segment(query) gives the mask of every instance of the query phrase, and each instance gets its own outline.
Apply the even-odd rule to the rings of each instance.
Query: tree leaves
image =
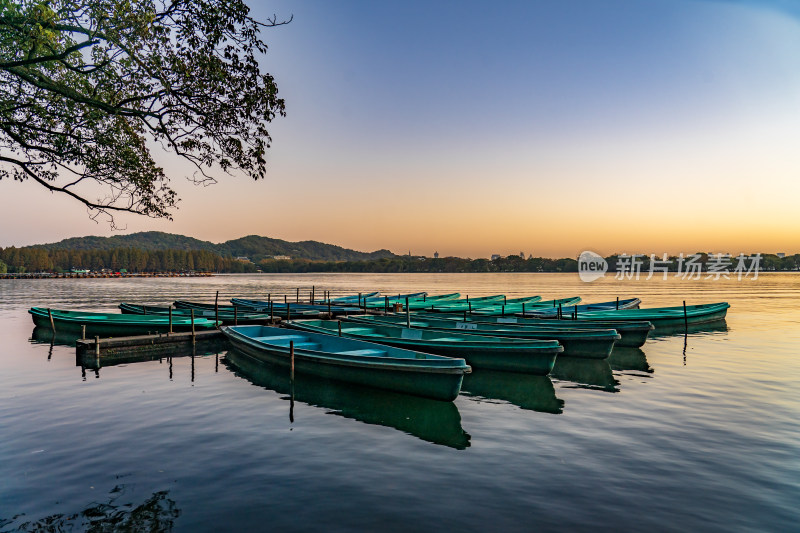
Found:
[[[215,171],[241,172],[256,180],[264,177],[266,170],[265,152],[272,142],[266,125],[279,115],[285,115],[285,104],[271,75],[261,72],[257,56],[268,49],[259,36],[261,28],[286,24],[273,18],[265,23],[254,20],[242,0],[67,0],[11,2],[0,0],[0,179],[33,180],[52,191],[67,194],[84,203],[94,215],[106,214],[113,221],[113,212],[124,211],[168,219],[178,200],[163,169],[155,163],[147,141],[155,141],[194,165],[196,181],[214,181]],[[101,195],[96,201],[88,199],[99,191]]]

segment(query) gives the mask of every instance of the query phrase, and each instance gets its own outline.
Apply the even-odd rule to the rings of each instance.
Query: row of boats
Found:
[[[291,367],[297,372],[450,402],[458,396],[465,375],[475,370],[515,372],[542,376],[550,374],[558,357],[607,360],[615,346],[641,347],[652,333],[663,334],[725,319],[728,303],[642,309],[637,298],[582,305],[578,297],[544,301],[538,296],[510,299],[502,295],[462,299],[458,293],[434,296],[422,293],[388,296],[371,293],[301,302],[233,298],[230,305],[178,301],[167,307],[121,303],[121,313],[99,313],[33,308],[29,311],[36,326],[86,336],[113,336],[220,328],[232,345],[246,355],[263,362]]]

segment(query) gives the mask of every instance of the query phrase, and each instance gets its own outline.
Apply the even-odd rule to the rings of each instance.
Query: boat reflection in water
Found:
[[[296,376],[293,386],[286,368],[273,366],[255,359],[235,349],[230,349],[222,362],[237,375],[258,386],[283,394],[292,395],[292,400],[331,410],[333,414],[367,423],[394,428],[429,442],[458,449],[464,449],[470,446],[470,435],[463,430],[459,411],[453,402],[438,401],[420,397],[354,385],[304,374]]]
[[[81,511],[73,513],[60,513],[37,519],[33,519],[24,513],[5,520],[0,516],[0,531],[45,531],[49,532],[74,531],[104,532],[108,531],[155,532],[172,531],[181,512],[174,501],[168,497],[169,491],[162,491],[154,493],[143,502],[137,505],[130,502],[122,503],[118,500],[128,492],[126,485],[119,485],[110,491],[109,500],[103,503],[94,503]]]
[[[556,397],[555,387],[549,377],[520,373],[496,371],[481,369],[464,376],[462,387],[462,394],[475,401],[492,400],[499,400],[511,403],[523,409],[556,414],[563,413],[564,401]]]
[[[618,382],[613,375],[612,369],[607,359],[603,360],[569,357],[558,355],[553,370],[550,375],[557,380],[567,381],[575,383],[578,388],[584,388],[614,392],[618,392]]]
[[[615,347],[612,352],[608,360],[610,367],[614,370],[624,371],[625,370],[649,373],[653,373],[652,367],[650,367],[645,354],[640,348],[626,347]]]
[[[81,337],[70,333],[62,333],[56,332],[54,333],[52,329],[44,327],[35,327],[32,331],[30,341],[34,344],[43,344],[74,347],[76,340]]]

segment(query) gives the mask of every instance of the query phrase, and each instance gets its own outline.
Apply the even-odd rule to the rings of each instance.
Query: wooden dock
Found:
[[[76,341],[76,365],[89,368],[96,368],[118,364],[151,360],[165,356],[182,355],[191,355],[195,349],[205,351],[216,348],[227,349],[227,342],[221,331],[217,330],[195,332],[194,337],[191,332],[96,339],[80,339]]]

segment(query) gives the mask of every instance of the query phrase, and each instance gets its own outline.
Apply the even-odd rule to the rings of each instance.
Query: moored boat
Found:
[[[501,325],[505,327],[512,327],[518,325],[527,328],[574,330],[615,329],[621,338],[615,343],[615,347],[621,346],[630,347],[641,347],[646,341],[654,327],[649,321],[595,321],[587,322],[571,320],[528,318],[523,318],[519,316],[508,316],[504,317],[472,315],[466,318],[467,321]],[[462,322],[465,318],[461,315],[435,314],[415,314],[421,318],[440,318]]]
[[[505,326],[501,324],[489,324],[471,321],[459,321],[443,319],[414,317],[410,322],[412,328],[494,337],[534,340],[555,340],[562,345],[564,356],[604,359],[610,355],[615,344],[621,337],[614,329],[574,330],[517,326]],[[347,321],[374,324],[388,323],[403,326],[408,318],[401,315],[373,316],[355,315],[348,317]]]
[[[285,366],[291,365],[290,346],[292,342],[294,353],[294,368],[298,372],[446,401],[452,401],[459,393],[464,374],[470,372],[470,368],[462,358],[445,357],[308,331],[298,332],[266,326],[222,326],[222,331],[236,348],[262,361]]]
[[[246,308],[256,312],[271,312],[276,315],[287,316],[290,310],[292,314],[300,314],[304,313],[309,315],[329,312],[334,315],[343,315],[355,313],[362,313],[364,310],[353,305],[313,304],[302,302],[282,302],[257,300],[238,298],[233,298],[230,300],[234,307]]]
[[[267,313],[282,318],[289,318],[289,314],[295,317],[300,316],[304,316],[310,318],[319,316],[320,311],[297,308],[296,304],[280,305],[258,307],[235,304],[236,305],[225,305],[193,302],[178,300],[173,303],[174,308],[190,310],[194,309],[196,313],[208,317],[213,317],[217,311],[233,314],[238,307],[238,310],[253,313]]]
[[[472,335],[445,331],[416,329],[387,324],[369,324],[328,320],[298,320],[287,322],[286,326],[299,330],[337,335],[341,332],[341,336],[452,357],[463,357],[472,367],[546,375],[551,371],[557,354],[563,352],[563,348],[556,340],[530,340]]]
[[[523,317],[556,318],[568,318],[572,316],[577,312],[579,316],[586,312],[603,311],[612,311],[638,308],[641,302],[640,298],[631,298],[627,299],[578,305],[577,303],[562,304],[546,308],[536,308],[526,309]]]
[[[531,298],[521,298],[509,300],[505,303],[501,302],[488,306],[482,306],[471,311],[473,315],[490,316],[506,316],[513,315],[517,313],[525,313],[530,310],[556,308],[560,305],[576,305],[581,301],[581,297],[575,297],[543,301],[538,297]]]
[[[648,308],[607,311],[595,311],[583,313],[579,312],[577,321],[589,322],[615,320],[643,320],[651,322],[657,331],[673,329],[720,321],[724,319],[730,306],[727,302],[709,304],[653,308]]]
[[[191,318],[192,311],[195,311],[195,318],[201,318],[217,319],[224,325],[266,324],[274,322],[271,315],[263,313],[251,312],[241,308],[236,308],[232,311],[226,308],[217,310],[204,309],[200,310],[181,308],[171,308],[172,317],[187,317]],[[171,307],[133,304],[123,302],[118,306],[123,314],[148,316],[151,315],[169,315]]]
[[[54,329],[58,333],[69,333],[77,335],[82,334],[85,325],[85,334],[90,337],[99,336],[103,337],[163,333],[168,333],[170,326],[169,317],[162,315],[148,315],[144,316],[94,312],[61,310],[33,307],[28,311],[32,316],[34,324],[38,327]],[[192,327],[192,318],[180,317],[172,317],[172,331],[190,331]],[[195,318],[194,325],[195,330],[212,329],[217,326],[217,322],[204,318]]]

